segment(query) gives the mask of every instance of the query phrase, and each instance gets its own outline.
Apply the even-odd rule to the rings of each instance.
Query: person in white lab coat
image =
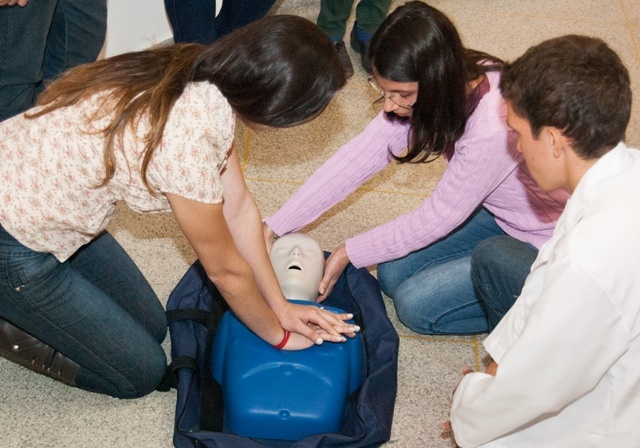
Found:
[[[640,368],[640,278],[637,273],[640,262],[640,151],[626,147],[623,140],[630,116],[631,98],[629,74],[617,55],[600,39],[571,35],[548,40],[536,46],[504,68],[500,88],[508,104],[508,124],[519,134],[519,148],[534,179],[546,191],[564,187],[572,194],[550,240],[541,249],[518,300],[483,343],[493,360],[485,373],[467,371],[453,396],[449,420],[442,428],[452,430],[456,444],[462,447],[596,447],[637,448],[640,443]]]

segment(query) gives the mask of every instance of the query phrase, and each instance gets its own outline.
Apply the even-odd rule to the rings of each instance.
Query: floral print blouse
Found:
[[[99,130],[109,122],[111,114],[92,122],[87,120],[101,101],[98,95],[76,105],[56,110],[35,119],[28,119],[22,114],[0,124],[0,223],[13,237],[34,251],[53,253],[62,263],[106,228],[114,212],[117,201],[124,201],[131,208],[140,213],[171,211],[164,192],[205,203],[221,203],[223,191],[220,176],[233,141],[235,120],[231,107],[216,87],[206,82],[190,83],[174,105],[167,122],[161,145],[156,149],[147,171],[147,179],[153,194],[144,186],[141,175],[143,137],[149,127],[145,116],[140,121],[136,135],[129,129],[122,140],[115,143],[116,169],[114,177],[104,186],[98,187],[105,175],[103,156],[104,140]]]

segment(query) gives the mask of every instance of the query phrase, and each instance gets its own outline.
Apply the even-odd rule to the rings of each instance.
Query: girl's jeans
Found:
[[[393,300],[399,319],[413,331],[424,334],[477,334],[487,332],[489,328],[485,311],[474,292],[470,274],[470,265],[471,255],[477,244],[488,238],[506,234],[497,224],[493,216],[485,208],[480,208],[461,226],[443,239],[423,249],[411,253],[403,258],[380,264],[377,273],[382,291]]]
[[[52,254],[32,251],[16,240],[0,225],[0,316],[49,345],[81,366],[74,381],[79,388],[123,398],[139,397],[153,391],[162,378],[166,368],[166,356],[161,344],[166,335],[166,320],[162,304],[136,265],[111,235],[105,232],[83,247],[68,260],[61,264]]]

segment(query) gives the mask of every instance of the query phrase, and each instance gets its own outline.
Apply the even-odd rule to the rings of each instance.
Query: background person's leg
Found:
[[[32,0],[24,7],[16,6],[6,6],[0,7],[0,121],[4,120],[27,110],[34,105],[38,94],[42,91],[43,77],[42,68],[47,37],[55,10],[57,1],[53,0]]]
[[[215,0],[164,0],[165,8],[166,13],[172,28],[175,43],[200,43],[206,45],[215,40],[215,20],[216,4]]]
[[[214,34],[216,40],[219,38],[266,15],[275,2],[275,0],[224,0],[219,13],[215,21],[215,30]]]
[[[372,68],[368,56],[370,41],[387,14],[392,0],[360,0],[356,8],[356,19],[350,37],[351,48],[355,51],[360,54],[362,66],[368,74],[372,74]]]
[[[353,4],[353,0],[321,0],[321,5],[320,12],[317,19],[317,25],[329,36],[333,43],[347,78],[353,77],[354,71],[353,66],[344,41],[344,37],[346,30],[346,23],[351,13]]]
[[[386,17],[390,7],[391,0],[360,0],[356,7],[356,22],[358,32],[367,33],[369,40]]]
[[[45,82],[57,76],[68,69],[78,65],[95,61],[101,52],[105,40],[107,21],[107,9],[106,0],[58,0],[58,5],[55,11],[47,40],[44,57],[43,70]]]
[[[490,332],[495,327],[512,306],[521,292],[532,265],[538,254],[538,250],[530,244],[505,235],[487,239],[479,244],[473,252],[471,259],[471,278],[476,295],[485,309],[488,319]]]
[[[346,30],[346,23],[349,18],[353,6],[354,0],[321,0],[320,5],[321,3],[320,11],[317,20],[317,25],[328,35],[334,40],[343,40]]]

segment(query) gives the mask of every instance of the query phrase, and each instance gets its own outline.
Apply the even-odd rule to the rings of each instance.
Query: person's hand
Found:
[[[319,296],[316,302],[322,302],[328,297],[343,271],[344,271],[350,261],[347,254],[345,243],[341,243],[331,254],[325,262],[325,268],[322,280],[321,281],[319,289]]]
[[[30,0],[0,0],[0,7],[3,6],[13,6],[17,4],[18,6],[22,7],[26,6],[29,1]]]
[[[291,333],[289,340],[283,349],[284,350],[300,350],[308,348],[311,346],[317,345],[310,341],[307,337],[297,333]],[[315,324],[308,324],[309,327],[320,334],[327,332]],[[350,334],[346,334],[349,338],[355,337],[355,333]]]
[[[314,342],[310,341],[307,337],[298,333],[291,333],[288,341],[286,345],[281,349],[284,350],[290,351],[301,350],[306,349],[314,345]]]
[[[267,253],[269,254],[271,250],[273,244],[276,238],[276,235],[274,231],[264,222],[262,223],[263,227],[263,234],[266,245]]]
[[[348,313],[336,314],[315,306],[295,304],[287,301],[281,309],[275,311],[282,327],[291,332],[291,337],[283,349],[292,350],[306,348],[314,344],[320,345],[324,342],[346,342],[345,335],[352,338],[361,329],[356,325],[344,322],[354,316]],[[309,342],[301,341],[299,336],[304,336]]]
[[[446,420],[446,421],[442,423],[440,428],[441,430],[441,437],[444,439],[450,439],[453,448],[460,448],[455,439],[455,435],[454,435],[450,420]],[[463,366],[462,371],[463,376],[464,376],[475,371],[469,366]],[[454,395],[457,387],[453,391],[452,396]]]
[[[441,424],[441,437],[444,439],[450,439],[452,448],[460,448],[455,439],[451,425],[450,420],[447,420]]]

